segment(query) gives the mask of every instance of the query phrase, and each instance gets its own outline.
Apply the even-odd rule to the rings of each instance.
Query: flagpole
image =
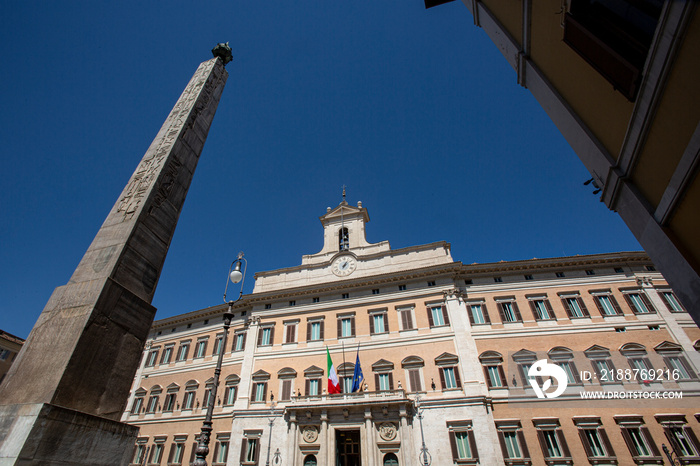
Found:
[[[345,374],[346,369],[345,365],[346,363],[345,358],[344,345],[344,341],[340,343],[342,343],[343,361],[344,372],[343,373]],[[345,384],[344,379],[345,381],[345,376],[344,376],[343,381],[343,385]],[[341,386],[341,393],[343,388],[344,390],[344,386]]]

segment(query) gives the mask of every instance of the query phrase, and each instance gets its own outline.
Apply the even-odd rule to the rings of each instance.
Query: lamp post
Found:
[[[215,370],[213,384],[210,395],[208,400],[207,411],[201,430],[195,454],[195,459],[190,466],[207,466],[206,458],[209,452],[209,445],[212,428],[212,422],[213,412],[222,365],[224,352],[226,346],[228,333],[233,315],[232,309],[234,304],[242,298],[243,292],[243,286],[247,265],[247,261],[244,257],[243,253],[239,252],[237,259],[233,261],[230,267],[223,298],[224,302],[228,304],[228,310],[223,314],[224,322],[222,343],[220,347]],[[239,295],[235,300],[227,301],[227,294],[229,281],[235,284],[241,282],[241,287]],[[240,271],[243,265],[243,272]]]
[[[423,411],[420,404],[420,394],[416,398],[416,411],[420,426],[422,445],[419,455],[419,459],[421,466],[430,466],[432,458],[426,446],[424,436],[422,420],[423,418]]]
[[[675,451],[671,452],[668,447],[664,444],[662,444],[662,449],[665,454],[667,457],[671,465],[675,465],[674,466],[682,464],[680,459],[679,459],[678,455]]]
[[[273,401],[271,401],[270,416],[268,419],[269,421],[269,436],[267,452],[266,466],[270,466],[270,453],[271,449],[272,429],[275,420],[274,415],[274,410],[276,403]],[[277,452],[276,455],[277,457]]]

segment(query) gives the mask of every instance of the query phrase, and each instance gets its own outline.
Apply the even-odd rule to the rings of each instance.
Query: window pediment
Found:
[[[257,381],[260,380],[267,380],[270,378],[270,374],[263,370],[261,369],[257,371],[252,375],[252,379]]]
[[[289,367],[286,367],[281,369],[277,372],[278,378],[282,379],[295,378],[297,375],[297,371]]]
[[[458,357],[455,355],[450,353],[444,352],[446,353],[443,353],[439,356],[435,358],[435,364],[439,366],[444,365],[454,365],[458,363]]]
[[[314,377],[322,377],[324,374],[324,370],[317,366],[313,365],[304,370],[304,376],[307,377],[313,378]]]
[[[632,342],[624,344],[620,348],[620,353],[627,357],[636,356],[643,356],[647,354],[646,349],[644,345],[637,343]]]
[[[551,349],[548,353],[549,358],[553,360],[568,360],[573,359],[573,351],[566,347],[558,346]]]
[[[526,349],[522,349],[512,355],[513,360],[517,362],[533,362],[537,360],[537,353],[533,352]]]
[[[401,364],[403,368],[413,368],[424,367],[425,364],[423,359],[417,356],[408,356],[402,360]]]
[[[377,361],[371,366],[374,372],[382,372],[393,371],[394,367],[393,363],[384,359],[381,359]]]
[[[492,365],[499,364],[503,362],[503,358],[501,354],[495,351],[487,351],[482,353],[479,357],[481,364],[488,365]]]
[[[669,353],[678,353],[683,351],[682,346],[669,341],[665,341],[654,347],[655,351],[660,354]]]
[[[603,347],[599,345],[594,345],[583,351],[587,358],[595,359],[610,358],[610,352],[608,348]]]

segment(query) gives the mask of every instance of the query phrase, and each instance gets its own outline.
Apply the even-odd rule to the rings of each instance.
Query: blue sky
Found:
[[[371,217],[366,233],[370,242],[388,240],[393,248],[444,240],[451,243],[453,259],[468,263],[635,250],[641,248],[615,212],[610,212],[583,182],[590,176],[528,90],[517,85],[515,74],[460,1],[425,11],[422,0],[357,1],[351,2],[303,1],[147,2],[5,2],[0,20],[0,135],[3,164],[0,189],[0,329],[26,338],[54,288],[65,284],[144,153],[199,63],[210,58],[215,43],[230,40],[235,60],[227,66],[230,75],[177,228],[153,302],[160,318],[219,304],[228,267],[238,251],[244,251],[249,262],[246,292],[252,291],[252,273],[300,264],[301,256],[321,250],[322,230],[318,217],[341,201],[341,186],[346,184],[349,203],[363,202]]]

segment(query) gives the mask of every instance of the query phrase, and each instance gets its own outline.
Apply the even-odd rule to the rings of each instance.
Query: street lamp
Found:
[[[274,414],[275,402],[271,400],[270,417],[268,418],[269,422],[269,438],[267,452],[266,466],[270,466],[270,455],[271,447],[272,429],[275,419]],[[277,452],[276,455],[277,457]]]
[[[420,395],[417,395],[415,400],[416,402],[416,414],[419,420],[421,434],[422,446],[419,455],[419,459],[421,466],[430,466],[432,461],[431,455],[429,453],[425,443],[422,420],[423,418],[423,410],[420,404]]]
[[[214,373],[214,377],[212,389],[208,400],[207,411],[201,430],[197,447],[195,452],[196,456],[190,466],[207,466],[206,458],[209,452],[209,445],[212,428],[212,418],[222,365],[224,351],[226,346],[228,333],[233,315],[232,309],[234,304],[242,298],[243,292],[243,286],[247,265],[247,261],[244,257],[243,253],[239,252],[237,259],[232,262],[227,279],[223,299],[225,303],[228,302],[228,308],[223,316],[224,320],[222,344],[219,348],[219,352],[216,367]],[[235,284],[239,282],[241,287],[239,295],[235,300],[227,301],[227,296],[229,281]],[[243,265],[243,272],[240,271]]]

